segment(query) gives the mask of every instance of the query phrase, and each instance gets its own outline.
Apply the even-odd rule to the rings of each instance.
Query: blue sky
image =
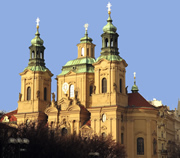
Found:
[[[56,75],[60,74],[62,66],[68,61],[77,58],[77,49],[76,45],[80,42],[80,38],[84,36],[84,24],[89,23],[88,35],[93,39],[93,43],[96,44],[95,53],[96,58],[100,55],[101,49],[101,39],[102,29],[108,17],[106,5],[110,1],[104,0],[93,0],[89,1],[81,0],[68,0],[64,1],[56,0],[49,1],[41,0],[33,0],[29,1],[19,0],[13,1],[7,0],[5,1],[0,1],[0,18],[1,22],[0,29],[0,54],[1,58],[0,65],[1,70],[0,81],[0,110],[10,111],[17,108],[18,95],[21,89],[21,79],[19,75],[28,64],[29,56],[29,51],[30,41],[34,38],[36,30],[36,17],[40,18],[40,30],[41,37],[44,41],[45,51],[45,59],[46,65],[54,75],[52,79],[52,92],[56,92]],[[180,96],[180,61],[180,0],[151,0],[147,1],[143,0],[111,0],[112,7],[111,16],[113,20],[113,24],[117,27],[117,31],[119,35],[119,48],[120,56],[125,59],[128,64],[126,71],[126,83],[129,93],[133,83],[133,72],[137,72],[137,82],[140,94],[148,100],[155,98],[162,101],[164,105],[170,106],[170,109],[177,107],[178,99]]]

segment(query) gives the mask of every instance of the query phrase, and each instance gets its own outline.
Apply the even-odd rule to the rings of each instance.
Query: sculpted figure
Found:
[[[56,102],[55,101],[55,93],[52,93],[52,101]]]
[[[19,101],[21,101],[22,95],[23,94],[19,93]]]
[[[113,85],[114,92],[115,91],[116,93],[117,89],[117,86],[115,82]]]
[[[40,91],[39,89],[36,93],[38,100],[40,97]]]
[[[93,91],[94,95],[96,91],[96,86],[94,84],[93,86]]]
[[[126,94],[128,94],[128,86],[126,86]]]

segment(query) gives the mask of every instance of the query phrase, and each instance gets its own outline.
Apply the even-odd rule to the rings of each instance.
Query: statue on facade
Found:
[[[93,91],[94,95],[96,91],[96,86],[94,84],[93,86]]]
[[[115,82],[113,85],[113,89],[116,93],[117,91],[117,86]]]
[[[21,101],[22,95],[23,94],[19,93],[19,101]]]
[[[126,86],[125,90],[126,88],[126,94],[128,94],[128,86]]]
[[[37,98],[39,99],[40,97],[40,91],[39,89],[36,93]]]
[[[53,91],[52,96],[52,101],[55,102],[55,93]]]

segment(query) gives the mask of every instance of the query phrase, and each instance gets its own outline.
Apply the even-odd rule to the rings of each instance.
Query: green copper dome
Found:
[[[88,37],[88,34],[86,29],[85,36],[80,39],[81,43],[92,43],[93,39],[92,41],[92,38]]]
[[[131,91],[139,91],[138,86],[137,85],[133,85],[131,89]]]
[[[86,57],[84,58],[76,58],[78,59],[68,61],[64,66],[63,65],[62,71],[58,76],[64,75],[71,71],[75,72],[76,73],[93,73],[94,71],[94,67],[92,65],[95,61],[95,59],[90,57]]]
[[[44,42],[40,37],[40,35],[38,31],[38,29],[35,35],[35,38],[31,40],[31,44],[37,46],[42,46]]]
[[[112,20],[110,16],[110,14],[107,20],[107,24],[103,27],[103,31],[106,33],[116,33],[117,28],[112,24]]]

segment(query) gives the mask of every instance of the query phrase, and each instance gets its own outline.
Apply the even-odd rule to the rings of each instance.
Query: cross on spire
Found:
[[[36,20],[37,25],[36,23],[37,28],[39,28],[39,24],[40,20],[38,16]]]
[[[112,6],[110,2],[109,1],[107,5],[108,10],[108,14],[111,10],[111,6]]]
[[[132,73],[134,74],[134,80],[136,77],[136,72]]]
[[[85,31],[89,30],[88,29],[89,24],[87,22],[85,25],[84,23]]]

